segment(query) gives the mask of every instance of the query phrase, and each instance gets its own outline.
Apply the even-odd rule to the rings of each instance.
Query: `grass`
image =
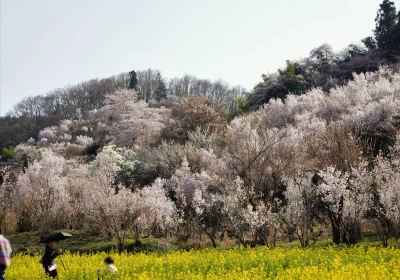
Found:
[[[63,230],[70,233],[74,236],[73,237],[63,241],[61,247],[72,253],[86,254],[96,252],[110,252],[115,250],[116,246],[116,242],[107,238],[102,235],[97,235],[82,231],[74,230]],[[33,255],[43,253],[44,244],[39,243],[41,233],[37,232],[26,232],[24,233],[17,233],[6,236],[11,242],[13,250],[13,254],[26,254]],[[165,241],[153,238],[142,238],[139,244],[128,238],[125,243],[126,252],[139,252],[143,251],[147,252],[162,251],[166,251],[172,249],[176,249],[176,246]]]

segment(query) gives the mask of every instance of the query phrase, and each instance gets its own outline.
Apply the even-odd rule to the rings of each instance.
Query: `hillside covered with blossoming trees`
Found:
[[[58,125],[41,130],[36,139],[31,138],[15,147],[15,157],[28,162],[22,173],[6,172],[2,184],[2,230],[7,232],[20,231],[46,231],[65,228],[82,229],[89,225],[91,230],[115,239],[122,250],[126,238],[139,239],[144,236],[164,237],[171,236],[188,241],[203,233],[215,247],[226,237],[244,245],[267,244],[273,247],[278,239],[299,239],[302,246],[306,246],[323,234],[331,235],[334,243],[355,243],[361,240],[364,232],[373,230],[385,245],[389,237],[397,237],[400,232],[400,134],[399,130],[400,98],[400,72],[382,67],[378,72],[355,75],[354,80],[327,93],[317,88],[301,96],[290,95],[284,100],[273,100],[257,111],[239,116],[228,122],[223,108],[203,98],[192,97],[175,104],[170,108],[162,107],[158,108],[138,99],[136,91],[121,89],[107,96],[105,106],[91,113],[87,120],[64,120]]]

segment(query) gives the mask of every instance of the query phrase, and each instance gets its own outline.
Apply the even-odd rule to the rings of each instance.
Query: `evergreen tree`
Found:
[[[394,39],[395,37],[395,51],[397,56],[400,56],[400,12],[399,10],[397,17],[397,26],[396,24]]]
[[[375,20],[376,24],[376,27],[374,31],[377,44],[378,48],[390,54],[392,54],[396,47],[395,40],[396,19],[397,21],[396,8],[394,2],[388,0],[384,0],[380,6]]]
[[[156,88],[154,91],[154,99],[158,101],[159,101],[162,99],[166,98],[167,94],[166,93],[167,91],[166,86],[163,79],[162,78],[160,73],[157,73],[156,78],[156,84],[157,82]]]
[[[129,89],[132,89],[137,90],[138,80],[136,72],[133,69],[130,73],[129,71],[130,80],[129,78]]]
[[[377,48],[375,39],[371,36],[369,36],[365,38],[361,40],[361,41],[367,49],[371,51],[376,49]]]

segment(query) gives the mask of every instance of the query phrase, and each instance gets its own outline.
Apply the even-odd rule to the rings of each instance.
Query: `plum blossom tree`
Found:
[[[135,145],[150,145],[158,141],[158,136],[164,126],[164,122],[169,114],[169,109],[163,108],[157,108],[149,107],[147,103],[138,100],[138,95],[134,90],[119,89],[112,94],[106,96],[106,105],[98,110],[91,113],[91,118],[105,124],[112,137],[112,140],[114,144],[121,146],[133,147]]]
[[[333,167],[328,167],[327,169],[319,172],[318,175],[322,178],[323,182],[318,185],[318,191],[322,196],[322,200],[325,204],[331,224],[332,228],[332,235],[333,241],[336,245],[342,241],[342,235],[341,228],[342,224],[343,212],[344,196],[346,191],[347,183],[349,177],[349,173],[343,173],[339,170],[337,170]]]
[[[76,138],[76,143],[81,146],[86,147],[92,144],[93,144],[94,141],[93,138],[83,135],[78,135]]]
[[[290,154],[291,142],[289,137],[285,138],[288,130],[270,129],[263,127],[261,122],[256,118],[237,118],[232,121],[226,133],[226,148],[223,157],[230,172],[229,176],[235,180],[239,175],[245,186],[251,189],[258,195],[262,195],[271,202],[273,201],[274,192],[277,183],[277,178],[279,178],[283,170],[294,165],[280,157],[284,155],[283,150]]]
[[[219,188],[212,183],[212,180],[207,173],[204,171],[196,175],[196,178],[200,183],[195,190],[193,197],[192,206],[194,209],[194,217],[200,229],[211,241],[213,246],[216,247],[217,245],[216,241],[218,233],[224,230],[224,223],[225,221],[223,213],[223,203],[221,193]],[[223,238],[223,232],[220,237]]]
[[[400,232],[400,207],[399,203],[400,199],[400,170],[397,157],[391,161],[381,156],[376,159],[375,167],[373,171],[375,187],[376,188],[374,193],[375,197],[374,205],[375,217],[379,224],[377,229],[383,245],[387,246],[390,233],[393,232],[395,236],[399,236]]]
[[[50,150],[45,150],[42,154],[42,159],[34,161],[25,172],[19,176],[16,186],[16,203],[19,207],[22,216],[20,227],[25,230],[45,230],[59,228],[66,224],[63,213],[68,211],[69,207],[68,202],[68,194],[66,190],[67,180],[63,173],[66,165],[66,161],[63,157],[56,155]]]
[[[84,195],[86,211],[86,215],[94,228],[103,233],[110,238],[116,238],[118,249],[121,252],[124,248],[124,244],[127,233],[127,229],[130,218],[129,211],[130,206],[135,200],[130,190],[115,185],[115,181],[117,173],[124,158],[116,151],[114,146],[106,146],[97,156],[88,168],[89,177],[86,183]]]
[[[7,234],[13,232],[16,228],[19,217],[18,214],[18,208],[15,204],[14,197],[14,187],[16,178],[15,178],[18,174],[17,172],[12,170],[8,167],[1,169],[0,172],[0,232],[3,234]]]
[[[353,168],[352,173],[340,171],[333,167],[329,167],[319,172],[318,174],[322,180],[322,183],[318,184],[318,191],[326,209],[332,226],[332,234],[333,242],[337,244],[342,241],[348,243],[353,244],[360,239],[361,235],[360,230],[360,222],[365,216],[370,201],[369,190],[369,186],[371,182],[370,174],[367,168],[367,163],[363,162],[356,168]]]
[[[244,188],[244,198],[246,205],[242,205],[241,209],[249,213],[248,217],[259,217],[259,223],[246,224],[249,229],[254,231],[254,241],[263,244],[268,243],[273,246],[277,228],[277,210],[276,199],[283,190],[282,185],[282,179],[285,174],[291,174],[300,165],[300,161],[299,150],[302,137],[297,131],[290,126],[282,128],[268,128],[260,116],[256,114],[237,118],[230,123],[225,134],[225,141],[226,145],[219,158],[210,151],[204,154],[204,168],[207,172],[224,191],[232,186],[237,186],[237,179],[241,181],[241,188]]]
[[[47,127],[40,131],[38,135],[39,141],[43,141],[41,142],[45,141],[41,139],[46,139],[46,141],[52,142],[56,141],[57,137],[56,132],[56,127]]]
[[[55,126],[47,127],[38,132],[38,142],[43,144],[59,142],[67,142],[69,141],[73,138],[70,134],[73,124],[74,123],[70,120],[62,120],[58,126]]]
[[[361,239],[361,222],[365,220],[368,210],[371,206],[371,193],[372,175],[368,166],[368,162],[362,160],[357,166],[352,168],[344,198],[343,217],[343,228],[347,236],[347,242],[350,244],[354,244]]]
[[[214,187],[215,191],[211,193],[212,199],[205,199],[205,194],[201,195],[207,207],[217,204],[223,205],[221,211],[223,223],[223,227],[230,237],[234,237],[240,243],[247,246],[249,242],[245,239],[248,233],[253,237],[252,244],[259,243],[274,246],[278,226],[278,221],[277,214],[272,211],[274,204],[268,199],[264,199],[261,192],[256,192],[253,187],[245,184],[240,176],[238,176],[235,170],[231,169],[227,162],[230,158],[219,158],[211,151],[203,151],[203,161],[207,163],[205,166],[205,171],[207,175],[207,184]]]
[[[137,240],[141,234],[162,234],[166,231],[174,228],[177,217],[174,204],[167,196],[163,188],[164,181],[158,180],[152,185],[134,192],[130,189],[118,184],[117,178],[120,171],[126,164],[125,159],[116,146],[106,146],[98,155],[88,168],[89,175],[84,190],[84,197],[86,210],[86,214],[92,226],[110,238],[116,238],[119,252],[123,251],[125,240],[130,231]]]
[[[174,202],[167,196],[164,188],[165,180],[157,179],[152,185],[144,187],[142,190],[138,190],[133,194],[136,202],[130,205],[130,212],[131,222],[129,226],[137,240],[141,234],[161,236],[165,234],[171,234],[173,233],[178,222],[178,214]]]
[[[173,200],[174,200],[182,221],[178,228],[179,235],[185,240],[187,240],[197,232],[199,231],[198,223],[197,223],[195,215],[195,204],[194,197],[195,199],[196,190],[201,187],[201,182],[195,178],[195,174],[192,174],[186,156],[182,160],[181,167],[177,169],[168,182],[167,186],[167,190],[171,195]]]
[[[299,240],[302,247],[307,247],[311,239],[315,237],[314,229],[318,212],[317,197],[316,191],[312,181],[312,174],[306,174],[302,175],[299,175],[286,179],[286,190],[284,194],[286,201],[286,207],[283,207],[282,212],[283,223],[285,226],[287,232],[293,230]]]

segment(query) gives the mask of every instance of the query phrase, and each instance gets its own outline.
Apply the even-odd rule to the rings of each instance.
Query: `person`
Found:
[[[97,271],[98,275],[98,279],[101,279],[103,275],[112,274],[119,272],[116,266],[112,257],[109,256],[105,258],[104,263],[106,267],[106,269],[103,273],[102,269]]]
[[[109,257],[105,258],[104,263],[107,269],[107,271],[113,273],[118,272],[118,270],[116,266],[115,265],[114,261],[112,257],[108,256]]]
[[[52,278],[56,278],[58,275],[57,269],[57,265],[54,263],[54,259],[62,253],[62,251],[59,247],[59,241],[51,240],[52,241],[48,241],[45,248],[45,252],[43,256],[40,261],[42,265],[47,276],[51,277]]]
[[[0,235],[0,280],[5,280],[5,272],[7,268],[10,264],[11,253],[12,251],[10,243],[3,235]]]

